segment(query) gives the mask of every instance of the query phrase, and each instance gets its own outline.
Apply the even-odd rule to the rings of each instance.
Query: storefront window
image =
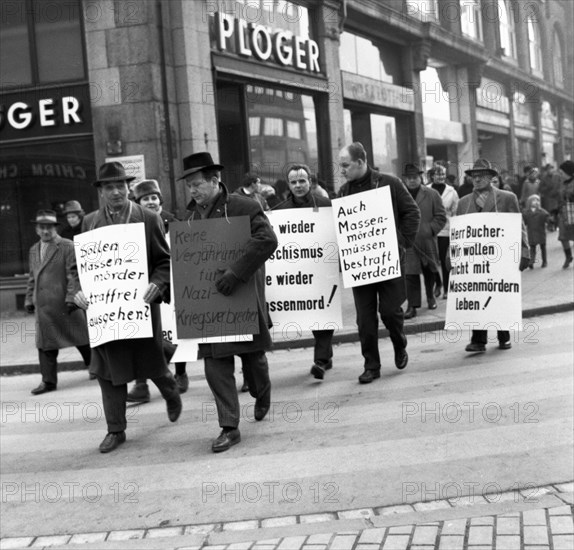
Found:
[[[394,174],[400,174],[399,167],[397,145],[396,121],[394,117],[375,114],[370,114],[373,152],[373,166],[382,172]]]
[[[451,121],[450,108],[450,100],[448,91],[443,90],[436,68],[429,67],[425,70],[420,72],[421,84],[421,93],[424,118],[437,119]]]

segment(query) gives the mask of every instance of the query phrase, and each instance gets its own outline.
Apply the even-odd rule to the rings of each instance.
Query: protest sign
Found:
[[[332,200],[332,212],[335,223],[344,287],[349,288],[397,278],[401,276],[400,260],[392,202],[389,186]]]
[[[89,306],[86,313],[91,347],[95,347],[110,341],[127,339],[153,337],[150,306],[144,302],[143,297],[149,284],[148,275],[144,223],[110,225],[83,233],[74,237],[76,259],[81,286]]]
[[[254,279],[252,278],[246,283],[240,282],[231,296],[224,296],[216,290],[215,283],[220,275],[220,270],[230,266],[245,254],[245,247],[250,237],[250,221],[248,216],[226,218],[208,219],[186,222],[173,222],[170,226],[173,277],[174,281],[173,294],[175,302],[177,333],[179,339],[188,338],[223,337],[233,335],[259,334],[258,314]]]
[[[266,264],[266,298],[274,328],[281,330],[315,330],[336,329],[342,327],[341,301],[341,284],[339,274],[339,260],[331,208],[322,208],[315,211],[311,207],[267,212],[268,217],[278,238],[278,247]]]
[[[519,268],[521,253],[521,215],[516,213],[475,213],[450,218],[450,255],[452,267],[449,283],[445,329],[450,325],[477,330],[499,330],[520,329],[522,319],[521,296],[521,275]]]

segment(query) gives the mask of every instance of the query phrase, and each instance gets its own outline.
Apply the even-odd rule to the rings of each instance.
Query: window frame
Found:
[[[499,26],[499,37],[500,47],[503,51],[503,56],[508,59],[515,61],[517,61],[517,44],[516,27],[514,17],[514,12],[511,5],[510,0],[497,0],[498,10],[500,15]],[[503,42],[503,35],[504,37],[504,42],[508,42],[508,45],[511,51],[508,51],[506,46]]]
[[[537,20],[534,17],[530,16],[526,18],[529,60],[529,68],[531,73],[543,76],[543,66],[542,43],[542,31]]]
[[[482,20],[481,0],[459,0],[461,32],[465,37],[476,41],[483,42],[484,40],[484,36]],[[468,21],[465,25],[465,20],[462,13],[467,13],[466,9],[463,8],[470,8],[474,14],[474,22]],[[466,32],[465,29],[470,29],[472,24],[473,33]]]

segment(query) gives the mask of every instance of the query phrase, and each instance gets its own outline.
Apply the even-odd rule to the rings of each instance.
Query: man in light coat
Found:
[[[153,337],[110,341],[93,348],[91,370],[97,377],[101,388],[104,412],[108,428],[108,433],[99,447],[101,453],[111,452],[126,440],[125,431],[127,424],[126,416],[127,384],[137,378],[151,378],[166,401],[169,421],[175,422],[181,413],[182,403],[175,380],[169,370],[163,353],[160,308],[161,300],[169,302],[170,284],[170,255],[161,218],[150,210],[128,200],[128,183],[135,178],[127,176],[121,163],[109,162],[100,167],[98,180],[93,184],[98,188],[102,207],[86,216],[83,221],[83,232],[111,225],[143,222],[148,265],[149,283],[143,298],[150,306],[153,333]],[[84,309],[89,308],[84,292],[80,291],[75,295],[75,304]]]
[[[31,247],[29,254],[29,275],[25,303],[26,312],[36,314],[36,337],[42,381],[31,393],[35,395],[57,390],[57,360],[59,349],[74,346],[79,350],[87,367],[90,363],[91,352],[85,314],[74,305],[74,296],[79,287],[73,242],[58,235],[56,231],[57,219],[56,213],[51,210],[39,210],[33,222],[40,240]]]

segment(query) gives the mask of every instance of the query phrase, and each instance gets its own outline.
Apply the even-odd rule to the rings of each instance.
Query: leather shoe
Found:
[[[440,297],[441,293],[441,285],[437,284],[436,283],[434,291],[434,295],[436,298]]]
[[[118,446],[126,441],[125,431],[120,431],[122,432],[108,433],[102,442],[99,447],[100,453],[108,453],[116,449]]]
[[[313,375],[315,379],[322,380],[324,379],[325,370],[326,370],[324,366],[316,363],[311,367],[310,374]]]
[[[257,403],[257,401],[256,401],[254,409],[254,417],[256,421],[260,421],[264,419],[268,412],[270,408],[270,404],[262,405]]]
[[[232,446],[240,442],[241,438],[239,430],[236,428],[229,430],[223,429],[221,433],[217,439],[213,441],[212,446],[212,451],[216,453],[226,451]]]
[[[507,342],[499,342],[499,344],[498,348],[502,350],[506,350],[511,349],[512,345],[510,341],[505,341]]]
[[[397,369],[401,370],[405,368],[407,366],[408,362],[408,354],[405,348],[398,348],[400,349],[395,349],[395,364]]]
[[[181,394],[185,393],[188,389],[189,385],[189,382],[188,375],[185,373],[181,374],[175,374],[174,377],[176,381],[179,393]]]
[[[485,352],[487,347],[483,344],[477,343],[473,343],[471,342],[466,346],[465,351],[471,353],[476,353]]]
[[[131,390],[127,393],[127,402],[132,403],[138,403],[142,404],[150,402],[150,395],[149,388],[147,383],[135,383]]]
[[[437,309],[437,303],[435,299],[433,297],[432,299],[428,301],[428,308],[429,310],[433,310]]]
[[[182,411],[182,402],[178,388],[175,394],[174,392],[171,397],[167,398],[166,399],[167,412],[169,420],[172,422],[176,422],[178,419]]]
[[[411,319],[417,316],[416,308],[412,307],[408,307],[404,315],[404,319]]]
[[[41,382],[37,387],[32,390],[31,389],[31,394],[36,395],[42,394],[48,392],[55,391],[58,387],[54,384]]]
[[[371,369],[365,369],[365,370],[359,377],[359,382],[362,384],[370,383],[374,380],[380,378],[380,369],[375,370]]]

